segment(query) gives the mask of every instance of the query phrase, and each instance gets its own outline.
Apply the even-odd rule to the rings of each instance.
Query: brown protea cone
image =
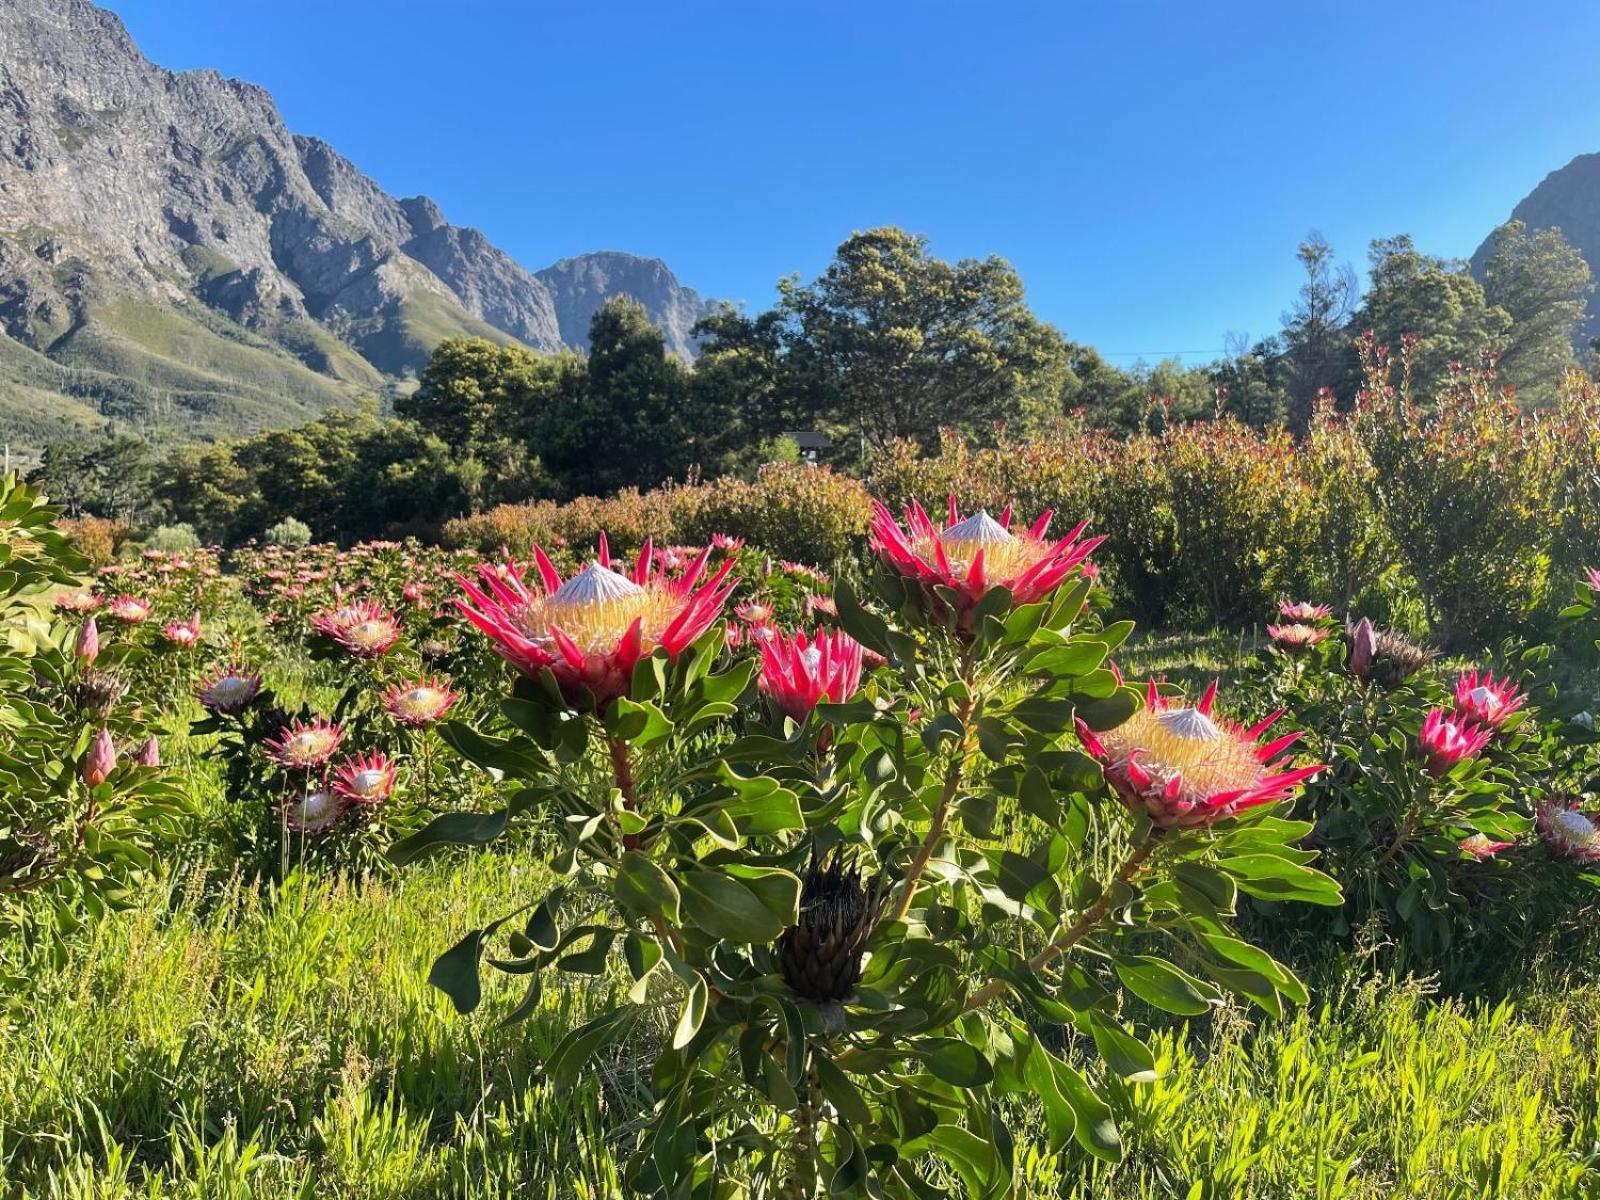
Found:
[[[783,978],[798,996],[820,1003],[839,1003],[850,997],[860,979],[866,946],[883,913],[888,893],[887,883],[879,876],[864,886],[859,868],[846,869],[837,854],[823,865],[814,860],[803,881],[798,922],[780,934],[777,946]]]
[[[56,848],[49,839],[40,834],[22,833],[9,840],[0,842],[0,892],[19,889],[28,886],[36,876],[53,865],[57,857]]]
[[[90,668],[83,671],[73,690],[73,699],[78,709],[86,715],[102,719],[109,715],[128,690],[128,684],[117,675],[109,671]]]

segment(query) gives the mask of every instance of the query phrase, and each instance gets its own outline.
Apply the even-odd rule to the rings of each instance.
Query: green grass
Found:
[[[366,886],[294,878],[276,891],[200,877],[71,937],[63,954],[7,945],[0,963],[14,990],[0,1038],[0,1171],[17,1197],[277,1197],[612,1196],[646,1089],[645,1074],[665,1025],[650,1026],[564,1097],[551,1094],[538,1068],[564,1030],[609,1003],[612,982],[549,990],[531,1021],[507,1030],[496,1025],[517,997],[498,976],[479,1015],[461,1019],[424,980],[431,958],[469,927],[542,890],[547,871],[526,851],[443,860]],[[1020,1196],[1179,1198],[1581,1197],[1599,1195],[1596,1053],[1600,990],[1540,974],[1515,999],[1482,1007],[1435,1000],[1417,985],[1350,981],[1330,968],[1310,1007],[1278,1023],[1232,1008],[1198,1029],[1171,1028],[1154,1039],[1166,1077],[1116,1095],[1128,1158],[1112,1169],[1044,1150],[1041,1123],[1022,1105],[1014,1113]]]

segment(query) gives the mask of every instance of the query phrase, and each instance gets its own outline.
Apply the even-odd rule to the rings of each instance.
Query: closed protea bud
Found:
[[[114,742],[109,731],[102,728],[91,743],[82,767],[82,777],[85,784],[91,788],[97,787],[107,779],[116,765],[117,755]]]
[[[138,766],[148,768],[155,768],[160,766],[159,744],[157,736],[152,733],[142,745],[136,761]]]
[[[1364,617],[1349,631],[1350,649],[1348,663],[1351,673],[1359,678],[1365,678],[1372,664],[1376,642],[1376,631],[1369,618]]]
[[[860,979],[866,947],[882,915],[889,890],[880,876],[864,886],[858,867],[846,870],[837,854],[825,866],[814,860],[803,881],[797,923],[781,933],[777,946],[783,977],[795,994],[818,1003],[840,1003],[850,997]]]
[[[95,660],[99,652],[99,641],[98,628],[94,617],[90,616],[78,630],[74,648],[74,657],[81,664],[86,666]]]
[[[102,719],[108,716],[128,690],[128,684],[113,672],[90,668],[84,671],[74,686],[72,693],[75,704],[84,715]]]

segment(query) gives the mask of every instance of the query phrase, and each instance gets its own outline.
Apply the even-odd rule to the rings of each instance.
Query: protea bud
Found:
[[[783,977],[798,996],[819,1003],[842,1002],[850,997],[860,979],[865,949],[882,915],[889,890],[881,875],[864,886],[859,868],[846,869],[837,854],[824,865],[814,860],[803,881],[797,924],[781,933],[777,946]]]
[[[116,765],[117,755],[114,742],[108,729],[102,728],[91,743],[82,767],[82,777],[86,785],[91,788],[97,787],[107,779]]]
[[[136,761],[140,767],[155,768],[160,766],[159,745],[157,736],[152,734],[147,739],[142,746]]]
[[[78,630],[74,648],[74,657],[82,665],[86,666],[94,662],[99,652],[99,643],[98,628],[94,617],[90,616]]]
[[[1350,672],[1358,678],[1365,678],[1372,664],[1376,643],[1376,632],[1369,618],[1363,617],[1350,632],[1350,650],[1348,662]]]

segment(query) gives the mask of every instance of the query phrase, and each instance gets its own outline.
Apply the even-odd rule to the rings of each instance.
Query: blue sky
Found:
[[[267,86],[294,130],[324,137],[396,195],[430,194],[456,223],[475,225],[530,268],[591,249],[618,249],[663,257],[683,281],[706,294],[766,306],[781,275],[816,273],[851,230],[893,223],[924,233],[942,257],[1000,254],[1019,268],[1037,313],[1125,364],[1175,351],[1213,358],[1229,333],[1271,334],[1299,281],[1294,246],[1312,228],[1360,267],[1370,238],[1408,231],[1431,253],[1465,256],[1547,172],[1600,145],[1600,5],[1589,2],[1223,3],[766,2],[540,3],[505,0],[108,0],[152,60],[173,68],[208,66]]]

